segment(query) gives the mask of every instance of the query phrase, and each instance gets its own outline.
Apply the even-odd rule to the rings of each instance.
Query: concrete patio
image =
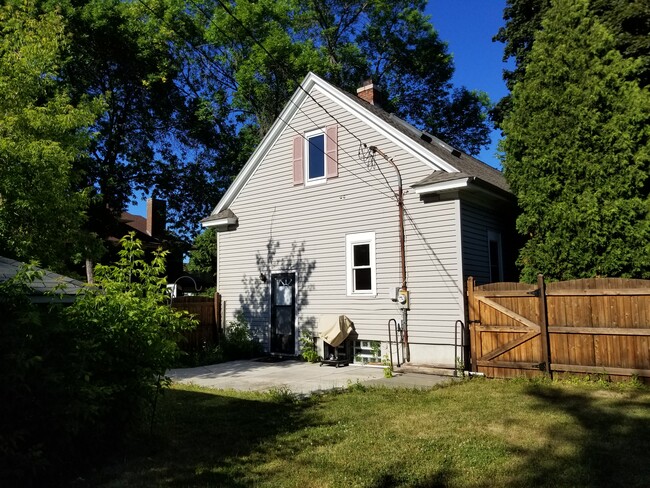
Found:
[[[295,360],[287,360],[279,362],[265,362],[257,360],[239,360],[230,362],[192,368],[170,370],[168,374],[174,382],[218,389],[231,389],[249,391],[266,391],[277,388],[286,388],[295,393],[304,394],[344,387],[358,382],[368,386],[380,386],[402,388],[429,388],[441,383],[453,381],[453,377],[416,373],[409,373],[397,375],[392,378],[384,378],[383,369],[353,365],[337,368],[332,366],[312,364]]]

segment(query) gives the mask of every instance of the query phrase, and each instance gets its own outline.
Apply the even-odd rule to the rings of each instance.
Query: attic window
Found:
[[[325,165],[325,134],[321,131],[306,134],[305,140],[306,148],[306,159],[305,163],[306,183],[309,184],[324,182],[326,170]]]
[[[293,144],[293,184],[307,186],[324,183],[331,178],[338,177],[338,127],[334,125],[321,129],[317,129],[294,137]]]

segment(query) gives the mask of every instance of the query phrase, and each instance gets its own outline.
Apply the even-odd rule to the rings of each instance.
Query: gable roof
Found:
[[[355,95],[346,92],[310,72],[293,95],[266,135],[214,209],[210,215],[215,215],[227,209],[235,199],[284,130],[291,119],[300,109],[302,103],[310,96],[311,90],[315,88],[328,98],[342,106],[431,168],[433,174],[440,173],[462,173],[472,178],[476,178],[503,192],[511,193],[501,172],[482,162],[448,145],[439,139],[419,130],[393,114],[367,102]],[[210,217],[202,221],[205,227],[210,225]]]
[[[72,301],[77,294],[84,289],[85,285],[84,283],[75,279],[49,271],[35,266],[35,269],[43,273],[41,277],[36,279],[29,284],[30,289],[33,291],[32,302],[43,302],[60,301],[67,302]],[[0,256],[0,282],[6,281],[14,277],[25,264],[16,260]],[[55,296],[47,296],[52,293]]]

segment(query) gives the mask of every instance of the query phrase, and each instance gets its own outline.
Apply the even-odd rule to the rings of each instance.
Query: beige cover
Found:
[[[345,315],[328,315],[326,316],[322,316],[319,321],[319,337],[332,346],[337,347],[344,341],[353,330],[354,323]]]

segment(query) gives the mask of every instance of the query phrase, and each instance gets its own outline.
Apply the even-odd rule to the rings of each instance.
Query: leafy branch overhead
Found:
[[[116,215],[145,192],[167,200],[170,229],[182,235],[194,234],[198,222],[223,193],[305,75],[310,70],[352,92],[364,78],[372,77],[385,91],[387,108],[472,154],[489,142],[486,116],[489,105],[486,95],[450,85],[454,65],[445,45],[423,12],[426,0],[320,0],[312,2],[293,0],[238,0],[234,2],[181,0],[81,1],[64,0],[59,2],[9,0],[4,7],[7,18],[20,11],[25,24],[56,17],[57,45],[50,49],[58,58],[46,72],[52,75],[40,81],[50,86],[43,94],[58,97],[57,107],[77,107],[69,116],[89,139],[68,139],[69,127],[56,127],[56,136],[65,138],[61,150],[74,145],[65,155],[64,179],[69,175],[67,195],[83,193],[88,216],[84,231],[106,237],[107,212]],[[13,63],[3,59],[2,70],[22,84]],[[4,132],[13,142],[19,141],[17,126],[3,124]],[[90,100],[104,100],[102,107],[87,107]],[[39,102],[38,110],[47,106],[41,97],[24,104]],[[79,222],[71,218],[67,226],[78,229]],[[48,155],[43,164],[57,161]],[[46,38],[51,29],[42,29]]]

